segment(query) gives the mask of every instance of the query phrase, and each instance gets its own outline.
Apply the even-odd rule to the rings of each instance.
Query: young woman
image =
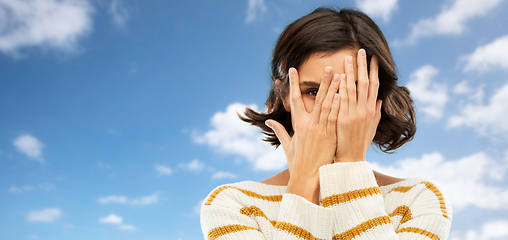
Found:
[[[264,114],[247,109],[243,120],[261,128],[267,136],[265,140],[276,146],[283,145],[289,168],[262,182],[247,181],[221,186],[212,191],[203,204],[201,211],[201,225],[205,239],[403,239],[442,240],[447,239],[451,223],[451,209],[448,201],[440,190],[431,182],[421,179],[400,179],[384,175],[372,170],[366,158],[366,152],[372,141],[384,152],[393,151],[412,139],[416,130],[412,101],[406,88],[397,85],[396,69],[386,40],[377,25],[366,15],[358,11],[347,9],[338,10],[327,8],[319,8],[289,25],[280,36],[274,50],[271,64],[273,85],[266,103],[267,110]]]

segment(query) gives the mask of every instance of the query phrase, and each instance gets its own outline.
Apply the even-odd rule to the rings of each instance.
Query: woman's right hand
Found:
[[[333,75],[331,67],[326,67],[315,100],[312,112],[307,112],[303,102],[300,87],[300,83],[297,70],[294,68],[289,69],[290,83],[290,94],[289,98],[290,108],[294,133],[292,138],[281,124],[273,120],[267,120],[265,124],[273,129],[283,148],[288,162],[290,178],[286,192],[299,195],[316,204],[319,204],[319,167],[333,162],[337,143],[336,131],[338,112],[340,103],[340,99],[337,93],[339,86],[339,80],[340,78],[338,74]]]

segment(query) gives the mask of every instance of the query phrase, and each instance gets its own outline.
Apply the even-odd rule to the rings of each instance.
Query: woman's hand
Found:
[[[365,161],[367,150],[375,135],[377,127],[381,117],[381,107],[382,101],[377,99],[379,83],[378,74],[378,63],[376,58],[372,57],[370,68],[370,77],[367,68],[367,64],[366,53],[364,49],[360,49],[357,56],[358,74],[357,88],[356,85],[355,74],[352,56],[346,57],[345,64],[345,74],[341,75],[339,94],[340,96],[340,107],[337,124],[337,144],[335,158],[334,162],[350,162]]]
[[[331,67],[326,67],[315,99],[314,107],[311,113],[307,112],[303,102],[301,94],[299,76],[297,70],[293,68],[289,69],[290,83],[290,108],[294,133],[292,139],[281,124],[273,120],[266,120],[267,126],[271,127],[280,141],[285,153],[288,163],[290,175],[287,192],[299,195],[317,204],[319,203],[319,167],[333,162],[337,141],[336,130],[339,105],[339,98],[337,93],[339,86],[339,80],[340,76],[336,74],[332,76],[332,71]]]

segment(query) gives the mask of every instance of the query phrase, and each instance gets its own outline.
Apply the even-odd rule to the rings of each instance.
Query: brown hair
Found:
[[[277,147],[281,144],[272,129],[265,125],[266,119],[274,119],[283,125],[291,136],[294,132],[292,127],[291,114],[285,110],[282,99],[287,97],[289,90],[289,81],[288,72],[291,67],[299,68],[312,55],[318,53],[331,53],[346,49],[365,49],[369,65],[372,56],[376,56],[379,63],[379,69],[378,73],[380,84],[377,98],[383,100],[380,123],[373,141],[383,152],[389,152],[398,148],[412,139],[416,131],[415,116],[412,99],[407,88],[403,86],[397,86],[397,71],[387,42],[382,32],[372,19],[360,11],[349,9],[342,9],[338,10],[322,7],[288,25],[279,37],[273,53],[271,64],[272,86],[266,104],[267,109],[266,113],[259,113],[249,108],[245,109],[245,117],[239,116],[242,120],[256,126],[260,127],[267,136],[264,140]],[[281,80],[283,84],[276,84],[276,80]]]

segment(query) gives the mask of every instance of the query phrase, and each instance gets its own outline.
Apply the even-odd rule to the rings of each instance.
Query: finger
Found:
[[[378,73],[379,67],[377,58],[374,55],[371,60],[370,66],[369,87],[368,100],[367,100],[369,105],[373,105],[376,101],[378,96],[379,82]]]
[[[297,70],[294,68],[290,68],[289,70],[290,86],[290,107],[292,115],[292,116],[296,117],[305,112],[306,111],[301,96],[301,92],[299,84],[299,78]]]
[[[346,59],[345,64],[345,68],[347,83],[347,88],[349,108],[349,112],[351,113],[355,112],[356,108],[357,97],[356,92],[355,75],[353,63],[352,56],[347,56]]]
[[[340,98],[339,94],[335,92],[333,95],[332,106],[331,110],[328,116],[328,122],[326,132],[330,136],[335,136],[336,134],[336,127],[338,118],[340,103]],[[336,77],[340,78],[338,75]]]
[[[283,125],[282,126],[279,122],[270,119],[265,121],[265,124],[273,130],[276,136],[279,140],[286,154],[288,150],[292,139],[288,133],[287,132]]]
[[[369,87],[369,75],[367,70],[367,66],[366,53],[364,49],[360,49],[357,56],[358,74],[358,81],[357,85],[358,91],[358,106],[365,106],[367,102],[368,93]]]
[[[326,127],[327,123],[326,121],[331,110],[332,103],[334,94],[337,92],[339,83],[339,75],[337,74],[333,75],[333,79],[330,71],[330,77],[329,75],[330,80],[327,80],[331,82],[330,83],[326,90],[327,90],[326,95],[324,98],[321,110],[319,117],[319,122],[321,126]]]
[[[339,112],[338,117],[341,118],[347,117],[349,114],[349,102],[348,104],[349,99],[347,89],[347,85],[346,78],[345,74],[342,74],[341,77],[339,89],[340,104],[339,108]]]
[[[327,95],[327,91],[329,88],[332,76],[331,77],[332,69],[331,67],[326,67],[324,71],[318,91],[315,98],[314,107],[312,113],[312,118],[313,122],[317,123],[319,119],[322,109],[323,106],[330,106],[330,104],[327,104],[323,105],[324,103]]]

